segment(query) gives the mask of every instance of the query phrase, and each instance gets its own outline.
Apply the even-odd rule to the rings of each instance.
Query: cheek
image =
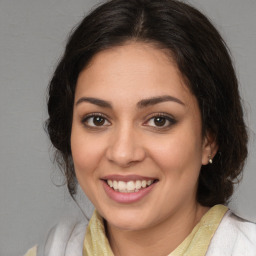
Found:
[[[71,148],[74,165],[76,176],[81,187],[86,195],[93,201],[93,194],[95,183],[93,182],[95,179],[95,174],[94,170],[97,168],[98,158],[98,154],[95,153],[100,151],[98,150],[97,143],[93,143],[88,136],[85,136],[83,129],[74,125],[72,128],[71,137]]]
[[[198,140],[187,140],[185,136],[181,136],[176,139],[172,139],[168,142],[163,142],[162,146],[156,147],[151,152],[152,157],[156,166],[160,168],[161,172],[162,188],[160,188],[164,191],[169,191],[164,195],[165,200],[173,202],[173,205],[178,205],[185,202],[189,202],[189,200],[195,200],[199,175],[201,167],[201,151],[197,141]]]
[[[77,125],[73,125],[71,135],[71,150],[74,164],[77,177],[88,175],[88,173],[91,173],[96,167],[97,162],[98,164],[98,160],[102,151],[100,144],[101,146],[101,144],[96,141],[90,136],[86,136],[85,133],[82,128]]]
[[[155,143],[150,147],[151,149],[150,153],[152,158],[161,168],[165,175],[182,176],[186,176],[191,177],[193,175],[197,177],[201,167],[202,152],[201,139],[199,135],[189,132],[183,132],[170,135],[169,138],[163,138],[162,140]]]

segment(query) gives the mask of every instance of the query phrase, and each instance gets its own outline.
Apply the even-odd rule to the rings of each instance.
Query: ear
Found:
[[[202,151],[202,165],[206,165],[209,164],[209,160],[212,159],[212,161],[214,161],[213,159],[216,154],[218,150],[218,146],[216,140],[216,136],[208,132],[207,132],[203,140]]]

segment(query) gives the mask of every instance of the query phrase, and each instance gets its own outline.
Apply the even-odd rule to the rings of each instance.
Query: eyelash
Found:
[[[146,122],[143,123],[143,126],[153,127],[151,128],[159,130],[164,130],[169,128],[177,122],[175,119],[168,114],[164,113],[155,113],[148,117]],[[91,113],[83,117],[81,121],[86,128],[91,129],[102,129],[106,127],[111,125],[111,122],[107,119],[110,119],[108,117],[101,113]],[[162,118],[164,122],[164,124],[163,126],[159,126],[155,125],[155,126],[147,124],[151,121],[153,122],[156,121],[156,118]],[[93,118],[98,118],[98,117],[103,121],[103,125],[98,125],[100,126],[88,124],[91,118],[92,120],[90,121],[94,122]],[[109,123],[106,126],[105,122]],[[167,125],[165,124],[168,123]]]
[[[146,126],[153,127],[155,129],[160,130],[164,130],[169,128],[177,122],[173,117],[168,114],[164,113],[155,113],[157,114],[152,114],[143,125]],[[150,121],[154,122],[156,119],[157,118],[162,118],[164,121],[164,125],[162,126],[156,126],[158,125],[152,126],[146,124],[150,122]],[[166,123],[166,122],[168,122],[167,126]]]
[[[103,126],[96,126],[98,125],[92,126],[94,125],[89,125],[88,122],[91,118],[93,123],[93,119],[98,117],[102,119],[103,119],[104,123],[107,121],[110,124],[106,125],[109,126],[112,124],[108,121],[108,117],[104,115],[101,113],[91,113],[82,118],[81,122],[83,123],[86,128],[93,129],[102,129],[101,127]],[[104,125],[103,127],[105,127]]]

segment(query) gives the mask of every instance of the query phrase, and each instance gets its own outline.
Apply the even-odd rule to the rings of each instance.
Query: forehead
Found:
[[[97,96],[101,98],[107,97],[111,100],[116,101],[116,100],[137,101],[143,98],[148,98],[161,95],[170,95],[179,98],[183,101],[189,102],[195,100],[193,96],[185,83],[183,78],[175,62],[167,51],[160,49],[153,45],[144,43],[131,42],[121,46],[117,46],[107,50],[102,51],[95,55],[89,64],[79,75],[78,78],[75,99],[82,96],[93,97]]]

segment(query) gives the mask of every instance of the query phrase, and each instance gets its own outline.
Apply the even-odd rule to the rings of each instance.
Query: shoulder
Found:
[[[44,242],[37,247],[37,254],[31,255],[29,254],[24,256],[39,256],[43,255],[52,256],[61,256],[65,255],[74,256],[82,256],[83,247],[83,243],[85,235],[87,225],[87,221],[85,219],[69,218],[64,218],[55,226],[50,230]]]
[[[240,255],[255,256],[256,254],[256,224],[244,219],[237,216],[230,211],[228,211],[223,218],[218,228],[213,237],[207,252],[207,256],[211,256],[220,255],[227,256],[231,255],[236,256]]]

